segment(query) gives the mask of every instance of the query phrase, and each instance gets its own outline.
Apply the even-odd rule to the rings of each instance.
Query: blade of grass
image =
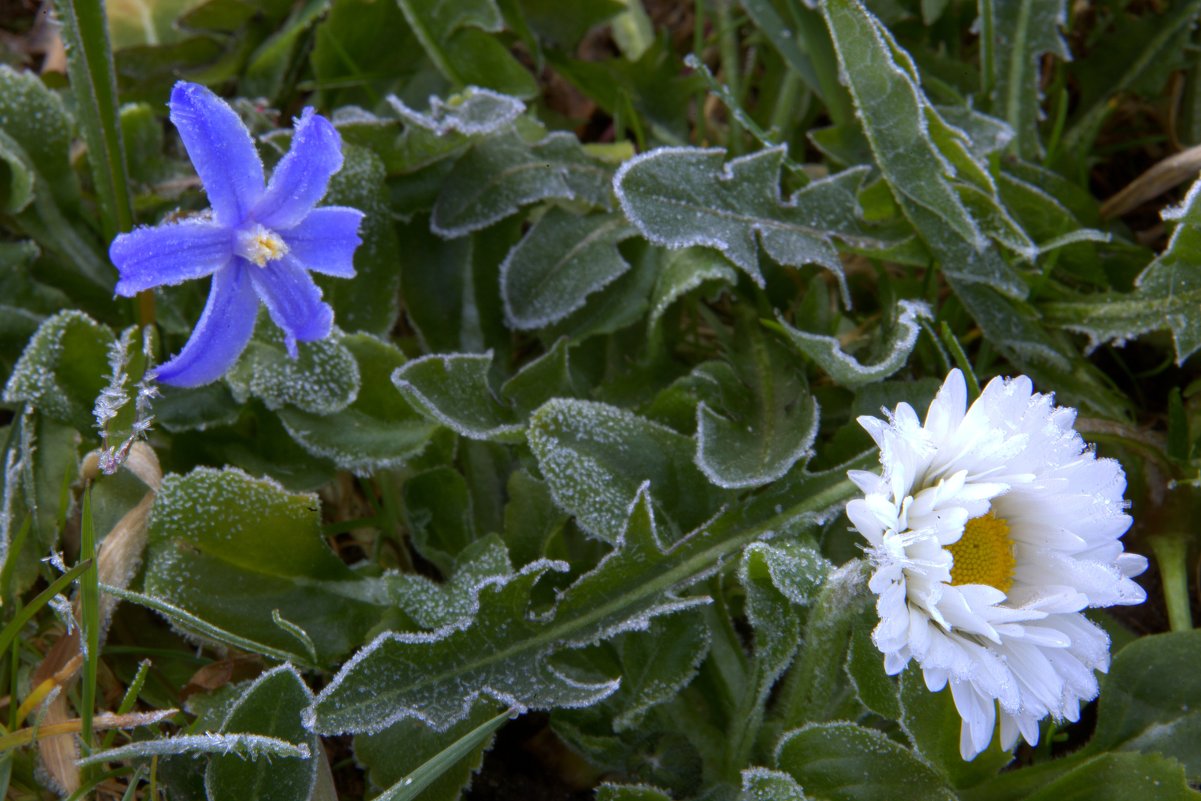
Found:
[[[375,801],[411,801],[419,796],[421,792],[453,765],[468,754],[477,745],[494,732],[513,715],[515,710],[506,710],[467,733],[376,797]]]
[[[53,582],[27,605],[23,607],[5,627],[0,632],[0,654],[1,656],[18,635],[25,624],[44,606],[55,596],[91,567],[93,561],[89,559],[81,562],[63,574]]]
[[[80,704],[80,737],[82,749],[85,756],[93,751],[93,720],[96,698],[96,684],[99,658],[100,616],[99,574],[97,570],[92,567],[84,571],[80,584],[80,612],[84,658]],[[84,488],[81,516],[81,560],[94,563],[96,552],[95,528],[92,513],[90,486]],[[81,778],[85,784],[89,782],[95,771],[85,766]]]

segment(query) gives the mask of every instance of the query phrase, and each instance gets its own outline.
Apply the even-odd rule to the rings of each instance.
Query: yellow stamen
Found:
[[[1007,522],[991,512],[970,520],[966,523],[963,535],[957,542],[947,547],[953,558],[951,573],[951,585],[986,584],[1007,593],[1011,586],[1016,562]]]
[[[239,245],[240,255],[260,267],[264,266],[269,262],[281,258],[289,252],[289,248],[279,235],[260,225],[256,225],[249,230],[242,231],[239,235]]]

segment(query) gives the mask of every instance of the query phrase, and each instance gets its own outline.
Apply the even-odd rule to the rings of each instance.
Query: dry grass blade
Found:
[[[1201,144],[1171,156],[1157,163],[1102,204],[1100,211],[1102,218],[1109,219],[1122,216],[1172,188],[1195,178],[1201,167]]]

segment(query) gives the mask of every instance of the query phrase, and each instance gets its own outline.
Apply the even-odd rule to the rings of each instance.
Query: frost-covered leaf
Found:
[[[796,348],[811,358],[838,384],[853,388],[887,378],[902,368],[912,352],[921,329],[919,320],[932,318],[929,307],[921,301],[900,300],[897,304],[894,323],[886,340],[880,344],[877,357],[867,365],[845,352],[837,338],[798,330],[779,318],[776,325]]]
[[[596,801],[672,801],[672,796],[662,789],[648,785],[617,784],[603,783],[596,788],[595,795]]]
[[[442,181],[431,219],[431,229],[444,238],[458,238],[488,226],[516,212],[525,205],[546,199],[577,200],[603,210],[609,206],[609,168],[585,155],[574,135],[559,132],[550,134],[538,143],[530,144],[515,130],[511,128],[475,142]]]
[[[690,291],[706,285],[721,284],[732,286],[737,284],[737,274],[732,266],[723,256],[703,246],[673,250],[665,257],[652,294],[648,325],[654,326],[670,306]]]
[[[503,43],[490,34],[503,30],[504,21],[494,0],[458,0],[448,3],[437,0],[399,0],[401,10],[424,50],[440,73],[456,87],[485,86],[512,95],[528,97],[536,93],[537,87],[533,77],[507,49]]]
[[[391,575],[386,578],[390,600],[420,626],[429,630],[467,625],[479,609],[479,594],[485,586],[502,583],[510,579],[514,573],[507,550],[494,534],[467,545],[448,570],[449,580],[440,584],[420,575],[408,573]]]
[[[618,250],[617,244],[635,233],[621,215],[600,213],[588,215],[577,215],[559,207],[554,207],[535,223],[502,263],[500,269],[500,287],[508,326],[520,330],[541,328],[564,318],[584,305],[588,296],[610,283],[630,268]]]
[[[377,733],[357,735],[354,740],[356,761],[368,768],[372,783],[386,791],[375,798],[388,801],[417,798],[421,801],[458,801],[462,792],[470,783],[473,775],[482,765],[484,752],[490,748],[495,731],[508,719],[508,712],[493,716],[495,704],[480,702],[473,709],[471,715],[442,733],[415,719],[402,720]]]
[[[414,359],[392,372],[392,381],[403,397],[417,409],[430,418],[450,428],[460,435],[474,439],[502,442],[520,442],[524,435],[524,426],[511,408],[497,400],[489,385],[488,375],[491,368],[492,356],[491,352],[483,354],[437,354]]]
[[[400,118],[409,124],[419,126],[440,136],[454,132],[470,136],[480,136],[495,133],[505,128],[525,111],[525,104],[518,98],[481,88],[470,86],[445,100],[432,96],[429,100],[430,107],[428,112],[418,112],[393,95],[387,99]]]
[[[936,771],[923,762],[918,757],[877,730],[864,728],[851,723],[809,724],[784,736],[776,750],[777,764],[797,781],[808,793],[832,801],[954,801],[958,797]]]
[[[367,334],[349,334],[340,339],[340,345],[353,355],[362,380],[357,395],[350,405],[332,414],[322,415],[287,406],[279,410],[279,417],[289,434],[307,450],[318,457],[330,459],[342,469],[363,473],[401,464],[421,453],[437,427],[417,413],[403,398],[398,398],[389,376],[405,362],[403,354],[394,346]]]
[[[405,519],[409,527],[413,545],[421,555],[447,574],[462,550],[468,547],[476,538],[470,489],[462,474],[449,466],[439,466],[412,477],[405,482],[404,495]]]
[[[261,735],[237,733],[233,734],[205,733],[139,741],[123,746],[94,752],[76,763],[81,766],[134,759],[147,759],[172,755],[186,755],[193,756],[220,755],[245,760],[264,760],[278,758],[303,760],[307,762],[312,755],[307,746],[298,746],[283,740]]]
[[[253,339],[235,365],[226,376],[226,381],[241,404],[251,397],[258,397],[272,410],[289,405],[316,415],[328,415],[342,410],[354,401],[359,391],[360,379],[358,365],[352,352],[340,342],[341,336],[337,333],[323,340],[295,343],[299,355],[293,359],[287,352],[282,331],[267,319],[266,312],[261,312]]]
[[[547,352],[528,362],[511,378],[501,386],[501,395],[510,401],[521,412],[528,414],[548,400],[558,397],[572,397],[580,394],[571,368],[569,355],[571,341],[564,337],[556,340]]]
[[[722,501],[692,462],[692,441],[676,432],[617,407],[580,400],[558,399],[547,402],[531,416],[527,437],[557,505],[575,516],[579,525],[594,537],[614,543],[623,527],[630,506],[643,482],[650,481],[650,494],[673,539],[712,516]]]
[[[132,326],[123,331],[111,348],[109,354],[110,375],[108,383],[96,399],[94,409],[96,427],[103,438],[99,459],[100,472],[111,474],[117,471],[126,458],[134,442],[145,436],[153,421],[152,403],[158,394],[158,387],[147,377],[154,361],[155,329],[148,326],[141,330]]]
[[[1033,160],[1043,155],[1037,124],[1042,116],[1040,83],[1042,79],[1044,54],[1051,54],[1065,60],[1070,59],[1070,52],[1060,32],[1067,24],[1065,0],[995,0],[981,6],[981,14],[989,14],[990,19],[981,24],[981,30],[991,32],[991,41],[984,42],[986,79],[991,86],[993,112],[1006,120],[1016,133],[1017,149],[1020,155]]]
[[[562,528],[569,517],[554,504],[550,491],[545,482],[535,478],[523,470],[516,470],[509,477],[506,494],[507,502],[504,511],[504,539],[514,562],[520,566],[545,556],[548,543]]]
[[[1137,279],[1135,292],[1126,294],[1108,293],[1094,296],[1045,304],[1042,309],[1049,322],[1066,329],[1085,333],[1090,338],[1090,350],[1107,341],[1120,345],[1147,332],[1166,329],[1171,331],[1175,345],[1177,363],[1181,364],[1201,347],[1201,201],[1201,179],[1193,184],[1181,205],[1163,210],[1162,215],[1166,220],[1178,222],[1165,249]]]
[[[718,486],[729,489],[759,486],[778,479],[809,453],[817,433],[818,408],[794,359],[776,340],[765,332],[753,314],[743,315],[735,334],[735,344],[726,361],[699,372],[717,385],[718,399],[714,405],[702,400],[696,410],[696,464],[709,480]]]
[[[613,729],[618,732],[636,729],[651,708],[676,698],[679,692],[691,682],[709,651],[711,634],[704,618],[694,613],[685,613],[652,620],[646,632],[633,632],[625,636],[621,644],[622,683],[619,712],[613,719]]]
[[[185,476],[167,475],[152,507],[144,592],[162,599],[220,627],[284,650],[298,650],[296,639],[273,621],[273,611],[305,631],[314,643],[320,662],[329,663],[360,643],[367,630],[376,622],[385,601],[371,582],[360,578],[332,553],[321,536],[319,506],[315,495],[289,493],[273,481],[256,479],[234,469],[199,468]]]
[[[60,96],[54,92],[33,72],[17,71],[6,64],[0,66],[0,131],[6,136],[0,139],[0,154],[5,150],[5,137],[15,146],[22,159],[26,159],[27,179],[32,182],[34,172],[43,181],[60,206],[68,208],[78,203],[79,187],[69,153],[72,136],[72,121]],[[10,212],[20,210],[19,192],[13,193],[11,184],[9,194],[1,200]],[[9,156],[0,155],[14,169],[8,180],[15,182],[22,180]]]
[[[757,767],[742,770],[742,794],[741,801],[808,801],[802,789],[790,775],[780,771]]]
[[[772,148],[725,163],[725,151],[716,149],[660,148],[625,162],[614,177],[614,190],[628,219],[652,242],[674,249],[701,245],[718,250],[759,285],[764,284],[758,253],[760,244],[767,255],[782,264],[798,268],[808,264],[820,264],[844,282],[843,269],[831,238],[866,239],[857,223],[855,192],[864,175],[864,170],[853,170],[807,185],[785,202],[780,198],[779,181],[784,149]]]
[[[301,677],[291,665],[283,665],[260,675],[244,692],[229,711],[221,728],[222,734],[248,734],[274,738],[308,751],[310,758],[273,760],[264,758],[249,760],[232,755],[217,754],[212,757],[205,772],[205,783],[209,801],[241,801],[248,798],[257,801],[294,801],[310,799],[317,776],[319,740],[301,725],[300,713],[311,703],[312,694]]]
[[[920,86],[916,69],[909,55],[899,47],[888,30],[856,0],[836,0],[820,5],[874,158],[903,211],[938,258],[944,273],[965,282],[985,283],[1010,296],[1024,297],[1026,286],[989,243],[990,237],[1028,259],[1037,251],[1000,202],[992,176],[971,149],[964,132],[948,123],[928,101]]]
[[[334,308],[337,325],[347,332],[364,331],[383,336],[389,333],[399,313],[398,293],[400,286],[400,276],[397,265],[403,260],[385,183],[385,165],[378,155],[366,148],[343,144],[343,167],[332,178],[322,205],[349,206],[365,213],[359,229],[361,243],[354,253],[355,280],[315,276],[325,299]]]
[[[111,330],[80,311],[64,311],[46,320],[30,340],[13,370],[4,391],[3,401],[7,403],[28,403],[52,418],[70,424],[80,431],[90,431],[93,425],[92,412],[94,401],[105,385],[105,366],[115,338]]]

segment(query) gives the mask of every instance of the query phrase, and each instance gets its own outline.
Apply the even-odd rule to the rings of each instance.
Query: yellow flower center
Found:
[[[970,520],[966,523],[962,537],[955,543],[946,547],[952,555],[951,585],[986,584],[1007,593],[1013,582],[1013,574],[1016,562],[1007,522],[991,512]]]
[[[239,254],[248,260],[261,267],[272,261],[281,258],[289,252],[289,248],[279,235],[261,225],[254,225],[251,229],[240,232],[238,238]]]

